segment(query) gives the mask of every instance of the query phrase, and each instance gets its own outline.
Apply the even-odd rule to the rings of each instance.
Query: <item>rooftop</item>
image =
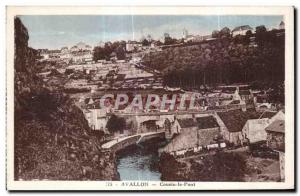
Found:
[[[185,128],[196,127],[197,125],[197,124],[194,120],[193,118],[187,118],[185,119],[177,119],[179,124],[181,127],[181,128]]]
[[[240,110],[230,110],[232,111],[223,112],[219,112],[217,113],[220,117],[222,121],[223,121],[229,132],[238,132],[242,131],[243,128],[248,119],[257,119],[260,117],[260,113],[259,113],[254,110],[248,110],[244,112]]]
[[[197,124],[198,122],[198,127],[199,129],[203,129],[214,128],[219,127],[219,125],[216,120],[213,116],[208,116],[206,117],[202,117],[196,118]]]
[[[240,90],[239,93],[241,95],[250,95],[250,91],[248,90]]]
[[[260,117],[260,119],[265,118],[269,118],[270,119],[275,115],[278,113],[274,111],[275,112],[271,111],[267,111],[263,113]]]
[[[181,127],[182,128],[198,127],[198,129],[206,129],[219,127],[219,125],[216,120],[213,116],[207,116],[203,117],[197,117],[196,119],[190,118],[181,119],[177,119],[179,124]]]
[[[232,31],[232,32],[236,31],[245,30],[252,30],[252,28],[248,25],[242,25],[244,26],[239,26],[234,28]]]
[[[275,121],[265,128],[266,131],[273,132],[281,133],[285,133],[285,121],[283,120],[277,120]]]

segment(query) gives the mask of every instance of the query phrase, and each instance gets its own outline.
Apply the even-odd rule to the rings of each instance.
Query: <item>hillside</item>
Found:
[[[102,138],[102,136],[92,132],[89,127],[82,113],[68,96],[63,94],[60,90],[47,87],[36,75],[36,66],[35,61],[36,55],[36,51],[28,46],[29,35],[27,30],[19,18],[15,18],[15,107],[15,139],[14,143],[15,155],[15,180],[31,180],[35,179],[60,180],[111,180],[118,179],[115,163],[115,157],[111,154],[102,154],[99,149],[99,143]]]
[[[268,83],[272,82],[281,83],[284,79],[284,32],[277,30],[264,32],[250,36],[237,36],[233,38],[220,38],[213,40],[191,45],[187,44],[184,46],[167,48],[159,52],[153,52],[145,55],[143,59],[143,64],[162,71],[165,83],[171,86],[194,87],[198,87],[203,84],[208,85],[224,84],[252,82],[256,81]],[[252,40],[255,35],[255,41]]]
[[[161,179],[167,181],[212,181],[227,182],[231,181],[246,182],[278,182],[280,179],[279,164],[278,160],[252,156],[246,153],[236,152],[224,152],[220,151],[220,152],[204,154],[191,157],[176,159],[170,155],[164,154],[160,157],[160,162],[159,167],[162,174]]]

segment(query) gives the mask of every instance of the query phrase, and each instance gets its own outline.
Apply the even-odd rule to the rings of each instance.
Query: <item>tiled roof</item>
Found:
[[[187,130],[182,132],[178,135],[173,138],[171,142],[164,147],[164,149],[170,152],[180,150],[192,148],[198,146],[206,146],[210,144],[214,144],[218,143],[214,140],[219,134],[219,130],[215,129],[214,130],[210,130],[204,129],[196,131],[189,129]]]
[[[185,128],[198,127],[198,129],[206,129],[219,127],[219,125],[216,120],[213,116],[206,116],[204,117],[197,117],[196,119],[190,118],[181,119],[177,119],[179,124],[182,127],[180,128]]]
[[[277,120],[275,121],[265,128],[266,131],[273,132],[284,133],[285,131],[285,121],[283,120]]]
[[[196,118],[197,124],[198,122],[198,127],[199,129],[203,129],[214,128],[219,127],[219,125],[216,120],[213,116],[208,116],[206,117],[202,117]]]
[[[240,104],[240,100],[234,100],[229,103],[231,104]]]
[[[239,93],[241,95],[250,95],[250,91],[248,90],[240,90]]]
[[[198,124],[194,121],[195,120],[191,118],[188,118],[184,119],[177,119],[179,124],[181,127],[181,128],[185,128],[196,127],[197,125]]]
[[[260,113],[259,113],[254,110],[248,110],[244,112],[240,110],[230,110],[232,111],[223,112],[219,112],[217,113],[220,117],[222,121],[223,121],[229,132],[241,132],[247,120],[252,119],[257,119],[260,117]]]
[[[273,116],[277,114],[277,112],[267,111],[263,113],[260,117],[262,119],[263,118],[267,118],[271,119]]]

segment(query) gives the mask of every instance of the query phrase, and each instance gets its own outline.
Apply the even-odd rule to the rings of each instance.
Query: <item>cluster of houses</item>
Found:
[[[42,60],[57,61],[63,61],[63,62],[76,64],[77,63],[92,62],[93,56],[93,48],[89,45],[84,43],[84,42],[80,42],[75,45],[69,48],[67,47],[63,47],[59,50],[53,50],[43,49],[39,50],[39,53],[42,58]]]
[[[142,89],[163,89],[163,82],[162,77],[155,72],[154,71],[150,72],[149,70],[145,69],[137,64],[128,62],[124,60],[119,60],[114,63],[106,61],[89,64],[71,65],[67,67],[65,73],[67,73],[70,79],[65,85],[65,89],[72,88],[79,88],[77,89],[85,88],[93,93],[99,91],[108,90],[117,91],[115,90]]]
[[[183,117],[178,116],[173,122],[166,122],[165,130],[170,142],[160,150],[161,153],[165,152],[177,157],[183,156],[190,153],[204,152],[212,149],[230,147],[239,147],[255,145],[265,145],[279,155],[280,171],[281,180],[284,180],[284,163],[285,141],[285,116],[284,111],[281,110],[277,112],[273,111],[258,112],[254,110],[249,110],[245,111],[239,110],[233,110],[229,111],[219,112],[199,116],[195,115]]]
[[[164,123],[161,118],[167,115],[171,116],[171,123],[174,116],[175,116],[181,113],[193,114],[202,113],[216,113],[222,118],[224,113],[225,115],[223,120],[225,124],[229,122],[225,127],[233,125],[236,127],[239,125],[238,131],[246,123],[245,119],[251,119],[251,111],[255,114],[252,118],[255,119],[259,117],[258,114],[266,112],[263,116],[270,113],[275,113],[276,109],[275,107],[258,107],[262,104],[267,104],[253,101],[257,99],[257,93],[249,89],[247,85],[234,85],[220,86],[220,90],[208,93],[200,93],[188,92],[178,88],[162,87],[162,78],[134,78],[126,79],[124,76],[122,80],[115,82],[120,82],[121,88],[111,88],[103,89],[93,90],[93,92],[80,97],[79,102],[82,109],[86,112],[93,110],[99,111],[94,114],[101,113],[99,120],[104,113],[107,116],[113,113],[119,115],[125,114],[130,115],[142,114],[144,115],[150,113],[152,117],[154,115],[159,117],[156,123],[161,129]],[[170,100],[175,93],[177,96],[174,105],[166,104],[162,110],[161,105],[161,101],[160,101],[148,108],[142,108],[131,106],[131,99],[132,101],[136,93],[140,94],[144,104],[146,102],[148,94],[153,94],[158,95],[159,99],[162,100],[164,95],[170,95]],[[117,108],[113,107],[118,93],[126,94],[129,99],[128,103],[122,105]],[[241,143],[237,138],[242,138],[236,131],[232,131],[226,135],[227,140],[234,144]],[[90,123],[90,127],[96,127],[96,130],[105,130],[106,126],[102,123],[109,119],[104,119],[98,121],[96,120]],[[108,98],[104,101],[109,105],[104,108],[100,108],[100,98],[108,93],[116,96]],[[184,94],[185,98],[185,108],[180,107],[181,98]],[[240,118],[244,117],[244,120],[235,120],[236,111],[243,111],[236,115]],[[194,96],[193,107],[189,108],[192,96]],[[155,85],[144,88],[145,85],[154,84],[161,88],[155,88]],[[260,123],[263,124],[265,118],[260,118]],[[138,88],[132,88],[133,86],[139,84]],[[238,130],[233,127],[231,130]],[[231,117],[233,118],[226,119],[226,117]],[[98,119],[96,115],[94,119]],[[147,121],[144,125],[147,126]],[[138,82],[144,82],[144,84]],[[146,129],[146,132],[150,131]]]
[[[187,29],[183,29],[182,36],[182,40],[183,38],[184,42],[199,42],[207,40],[211,40],[212,39],[212,35],[211,34],[209,35],[191,35],[189,34]]]
[[[268,92],[253,91],[249,89],[249,85],[226,85],[220,86],[216,89],[210,89],[205,91],[195,92],[185,91],[179,88],[171,88],[163,85],[163,80],[159,73],[155,70],[150,70],[139,63],[120,60],[114,63],[107,61],[101,61],[91,64],[87,64],[71,65],[63,69],[49,71],[41,74],[47,81],[67,75],[68,81],[63,85],[67,93],[77,93],[81,94],[77,99],[89,122],[90,126],[95,130],[105,130],[108,115],[112,113],[120,114],[145,113],[155,113],[159,114],[172,112],[176,113],[185,112],[201,112],[224,111],[239,109],[244,111],[250,108],[254,108],[259,111],[270,110],[275,110],[274,106],[268,101]],[[100,107],[99,101],[102,96],[107,93],[114,94],[123,93],[128,95],[131,101],[133,95],[132,91],[143,95],[141,96],[146,98],[148,94],[154,94],[159,95],[161,100],[164,94],[174,95],[175,94],[181,95],[183,94],[188,95],[185,104],[189,105],[191,101],[189,98],[193,94],[197,96],[194,103],[195,107],[191,109],[188,108],[184,109],[178,108],[180,100],[178,95],[174,108],[166,107],[163,110],[158,106],[153,105],[147,110],[134,107],[130,107],[129,103],[117,109],[111,108],[107,110]],[[161,128],[164,123],[161,119],[159,122],[154,122]],[[147,133],[147,127],[151,126],[152,122],[144,123]],[[107,100],[113,103],[115,99]]]
[[[48,82],[56,79],[56,77],[60,78],[64,76],[68,78],[67,82],[63,85],[67,93],[71,88],[73,92],[80,91],[84,89],[87,92],[95,92],[104,90],[108,90],[151,89],[163,89],[163,82],[162,78],[159,73],[155,70],[150,70],[146,67],[140,65],[134,62],[130,62],[123,60],[118,60],[114,62],[103,60],[101,60],[96,63],[88,64],[80,64],[70,65],[66,67],[60,68],[50,68],[44,72],[39,73],[39,76],[41,76],[45,82]]]
[[[117,113],[120,111],[114,111],[109,108],[101,108],[98,99],[87,98],[83,100],[83,112],[90,125],[95,131],[100,130],[107,132],[106,127],[107,122],[111,114],[117,115],[126,119],[126,128],[114,134],[115,137],[120,137],[138,134],[138,133],[157,132],[165,131],[166,137],[170,142],[159,151],[166,152],[176,157],[185,156],[190,153],[204,152],[215,149],[230,147],[237,148],[252,145],[267,145],[267,147],[278,153],[279,157],[281,178],[284,179],[284,171],[285,131],[284,127],[285,117],[284,110],[275,111],[271,110],[255,110],[255,108],[243,108],[224,110],[215,110],[200,112],[173,113],[163,112],[154,113],[146,112],[143,114],[135,113],[127,107],[121,108],[122,113]],[[135,115],[127,115],[132,113]]]
[[[168,138],[178,137],[183,133],[179,143],[175,142],[176,146],[171,145],[166,147],[166,151],[175,154],[180,150],[186,151],[190,148],[194,147],[213,148],[213,146],[219,147],[215,144],[221,143],[218,139],[221,134],[222,138],[221,141],[233,146],[241,146],[251,144],[255,144],[260,142],[267,141],[267,139],[271,139],[270,134],[274,136],[279,132],[273,129],[282,123],[284,128],[284,111],[272,111],[258,112],[252,109],[250,110],[244,111],[237,109],[228,111],[210,113],[206,114],[178,116],[171,122],[169,127],[165,127]],[[185,132],[192,132],[202,131],[207,129],[218,130],[214,136],[208,136],[203,144],[201,141],[196,141],[193,136],[193,141],[186,140],[184,143],[184,135],[190,136]],[[271,138],[282,142],[281,136]],[[268,146],[272,147],[277,146],[271,141]]]
[[[42,60],[64,62],[68,64],[72,64],[93,63],[93,47],[83,42],[80,42],[75,45],[69,48],[65,46],[60,49],[51,50],[47,49],[39,49],[38,51],[42,59]],[[127,53],[131,54],[132,53],[146,53],[160,51],[163,49],[159,46],[161,43],[158,39],[158,41],[152,39],[151,36],[147,36],[147,38],[142,38],[141,41],[130,41],[132,40],[127,41],[125,49]],[[212,40],[217,39],[212,37],[212,35],[190,35],[186,29],[183,29],[182,38],[184,42],[199,42]],[[232,37],[239,35],[245,35],[249,31],[254,34],[253,28],[248,25],[243,25],[234,28],[231,32]],[[279,30],[285,30],[285,25],[282,20],[278,27]],[[254,37],[252,37],[250,41],[250,45],[255,45]],[[163,38],[170,37],[169,33],[165,33]],[[105,43],[101,42],[97,46],[104,47]],[[143,40],[147,40],[149,44],[145,45],[143,44]],[[111,59],[115,59],[116,58],[113,51]],[[166,41],[162,38],[162,42]]]
[[[159,42],[154,40],[147,40],[149,43],[149,45],[143,45],[142,41],[133,41],[129,40],[126,44],[126,51],[130,53],[134,52],[138,52],[147,51],[148,49],[149,53],[151,50],[152,52],[160,50],[159,46]]]
[[[60,49],[56,49],[52,50],[48,49],[39,49],[38,51],[42,61],[48,61],[63,62],[67,64],[88,64],[95,63],[93,60],[93,55],[94,51],[93,47],[83,42],[80,42],[75,45],[71,47],[67,47],[65,46]],[[145,53],[158,51],[162,50],[157,46],[157,41],[152,41],[146,46],[141,43],[143,42],[135,41],[128,41],[125,48],[126,52],[131,54],[134,53]],[[116,53],[112,52],[110,56],[110,60],[114,61],[118,60],[116,57]],[[99,46],[104,47],[103,43],[96,45]]]
[[[209,35],[190,35],[186,29],[183,29],[182,36],[182,40],[183,38],[184,42],[197,42],[208,41],[216,39],[217,38],[213,38],[211,34]],[[235,37],[239,35],[246,35],[247,32],[251,32],[251,34],[255,33],[255,29],[248,25],[240,25],[242,26],[238,26],[232,29],[230,33],[232,37]],[[284,30],[285,28],[285,24],[282,20],[276,29],[280,30]],[[252,41],[251,39],[250,45],[253,45],[254,43],[254,37],[251,37]]]

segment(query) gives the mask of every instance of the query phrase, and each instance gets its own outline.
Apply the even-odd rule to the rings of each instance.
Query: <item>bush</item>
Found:
[[[118,131],[123,131],[126,125],[126,123],[125,119],[117,116],[113,114],[112,114],[107,123],[106,127],[110,133],[114,133]]]

